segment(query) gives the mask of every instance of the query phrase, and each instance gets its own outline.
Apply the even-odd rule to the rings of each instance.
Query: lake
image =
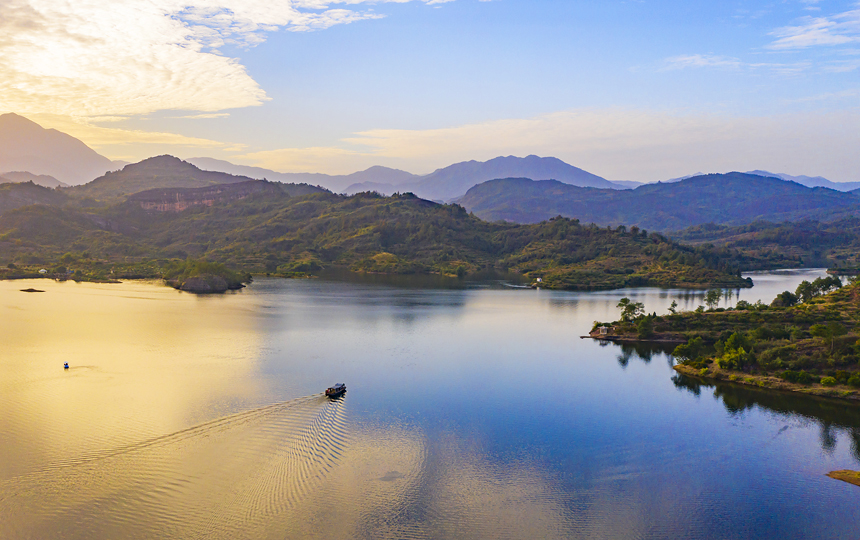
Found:
[[[724,384],[702,385],[673,372],[671,357],[657,347],[623,347],[583,339],[595,320],[616,320],[618,300],[625,295],[644,303],[648,312],[665,313],[672,300],[688,311],[703,303],[702,292],[648,289],[580,293],[524,289],[500,282],[354,276],[347,279],[257,280],[244,291],[218,296],[195,296],[142,280],[110,285],[37,280],[0,282],[0,537],[13,539],[207,538],[856,538],[860,529],[860,488],[825,477],[827,471],[860,468],[860,409],[842,403]],[[822,269],[751,274],[757,287],[733,292],[726,305],[742,300],[769,302],[780,292],[824,274]],[[335,382],[346,382],[349,391],[339,400],[327,400],[320,392]],[[44,293],[20,293],[30,286]]]

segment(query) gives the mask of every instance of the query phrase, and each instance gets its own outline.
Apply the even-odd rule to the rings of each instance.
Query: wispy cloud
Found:
[[[810,103],[830,101],[855,98],[860,96],[860,90],[855,88],[837,92],[830,92],[818,94],[811,96],[789,100],[785,100],[784,103],[788,104],[801,103]]]
[[[695,54],[690,55],[681,55],[668,58],[664,61],[664,70],[677,70],[689,68],[716,67],[734,69],[742,68],[743,64],[739,59],[722,56]]]
[[[218,49],[227,46],[252,47],[264,41],[267,33],[275,30],[310,31],[382,16],[361,6],[387,1],[406,2],[411,0],[165,0],[77,0],[70,2],[51,0],[0,0],[0,93],[3,109],[26,113],[48,113],[81,116],[139,115],[167,109],[210,112],[259,105],[268,99],[264,90],[254,81],[239,61],[223,55]],[[417,0],[432,5],[441,0]]]
[[[89,118],[49,114],[32,114],[27,117],[47,128],[53,128],[69,134],[84,141],[90,146],[97,149],[107,146],[140,145],[161,145],[207,149],[232,149],[241,150],[242,146],[204,138],[192,137],[174,133],[106,127],[99,125]],[[98,117],[98,123],[109,122],[115,120],[124,120],[124,118],[114,118]]]
[[[831,16],[819,17],[806,16],[799,20],[797,25],[779,28],[770,33],[776,40],[769,44],[768,48],[772,50],[780,50],[803,49],[815,46],[827,46],[842,45],[860,41],[860,9],[855,9]]]
[[[231,115],[228,113],[205,113],[201,114],[170,117],[177,119],[213,119],[229,117]]]
[[[736,58],[713,55],[691,54],[671,57],[664,60],[662,70],[669,71],[696,68],[717,68],[733,70],[766,70],[785,75],[790,75],[802,72],[811,67],[810,62],[782,63],[765,63],[761,62],[755,63],[745,62]]]

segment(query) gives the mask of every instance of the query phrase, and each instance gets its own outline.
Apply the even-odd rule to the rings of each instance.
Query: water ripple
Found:
[[[235,414],[167,435],[116,448],[59,461],[30,474],[0,483],[0,519],[7,533],[16,538],[90,538],[99,537],[148,538],[159,536],[190,538],[224,538],[265,537],[267,526],[277,516],[287,514],[334,471],[348,443],[345,399],[330,400],[318,394]]]

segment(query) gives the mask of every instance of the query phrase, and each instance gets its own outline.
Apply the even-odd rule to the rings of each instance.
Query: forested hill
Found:
[[[442,205],[407,195],[388,197],[366,193],[349,197],[326,192],[294,197],[266,188],[236,200],[224,201],[212,199],[212,205],[194,205],[183,210],[157,204],[162,200],[156,191],[108,207],[84,208],[70,204],[62,206],[34,205],[0,214],[0,267],[11,263],[19,269],[27,265],[73,264],[78,268],[111,268],[115,265],[167,265],[170,259],[200,258],[223,263],[238,270],[286,274],[315,272],[325,267],[338,266],[361,272],[467,274],[489,268],[519,272],[532,279],[542,278],[543,287],[579,289],[601,289],[642,285],[662,286],[735,287],[750,286],[738,276],[739,262],[728,252],[682,246],[656,234],[633,228],[605,229],[562,218],[532,225],[520,225],[485,222],[456,205]]]
[[[68,198],[62,193],[52,189],[37,185],[31,182],[9,183],[4,183],[0,184],[0,214],[13,209],[25,206],[34,205],[61,205],[67,202]]]
[[[757,222],[740,226],[730,226],[711,224],[695,226],[673,234],[673,238],[688,244],[725,246],[743,253],[761,263],[763,268],[778,268],[814,266],[848,269],[860,269],[860,218],[852,217],[830,222],[806,221],[790,223]]]
[[[660,231],[675,231],[705,223],[740,225],[758,220],[779,222],[812,219],[827,221],[858,214],[860,210],[860,196],[822,188],[809,188],[793,182],[742,173],[699,175],[676,183],[646,184],[634,190],[613,190],[576,187],[554,181],[534,181],[522,178],[511,178],[489,181],[471,188],[458,202],[478,216],[491,221],[502,220],[524,223],[533,223],[558,215],[575,218],[584,223],[595,223],[599,225],[634,225]]]
[[[122,170],[108,173],[86,184],[64,190],[73,197],[115,202],[128,195],[155,188],[197,188],[229,183],[246,182],[253,179],[220,172],[204,171],[189,163],[168,155],[164,155],[146,159],[138,163],[126,165]]]

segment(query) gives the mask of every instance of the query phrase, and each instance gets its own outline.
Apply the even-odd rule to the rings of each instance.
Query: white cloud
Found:
[[[380,18],[379,14],[366,10],[355,10],[356,5],[377,3],[367,0],[0,0],[0,90],[4,109],[26,114],[45,113],[85,116],[139,115],[167,109],[211,112],[258,105],[268,99],[263,89],[252,79],[238,60],[222,55],[217,49],[226,45],[251,47],[265,40],[265,33],[277,30],[310,31],[366,19]],[[432,5],[440,0],[421,0]],[[410,0],[380,0],[402,2]]]
[[[802,49],[817,46],[825,46],[840,45],[860,41],[860,8],[828,17],[802,17],[797,26],[788,26],[777,29],[770,33],[777,40],[768,45],[769,49],[778,50]]]

